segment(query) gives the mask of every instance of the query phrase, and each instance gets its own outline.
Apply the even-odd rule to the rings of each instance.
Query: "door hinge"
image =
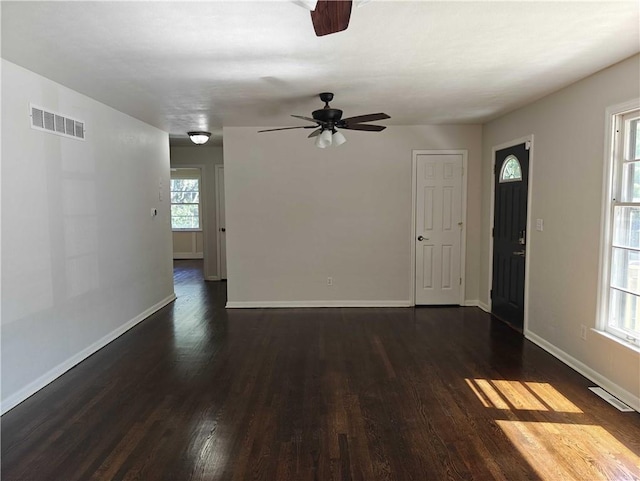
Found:
[[[526,141],[525,144],[525,148],[527,151],[530,150],[531,146],[531,141]]]
[[[459,285],[462,285],[462,278],[460,278],[459,281]]]

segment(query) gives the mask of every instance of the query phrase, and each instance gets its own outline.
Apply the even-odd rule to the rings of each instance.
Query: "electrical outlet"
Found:
[[[587,328],[585,325],[581,325],[580,337],[584,340],[588,339],[587,338]]]
[[[331,277],[327,277],[327,284],[328,286],[332,286],[333,284],[333,278]]]

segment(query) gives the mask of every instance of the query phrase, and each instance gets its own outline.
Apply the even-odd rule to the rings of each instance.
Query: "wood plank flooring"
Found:
[[[199,262],[177,261],[175,270],[177,302],[161,310],[2,417],[1,477],[2,481],[143,480],[293,480],[297,481],[458,480],[640,480],[640,413],[621,413],[587,390],[592,383],[477,308],[317,309],[224,310],[226,283],[203,283]]]

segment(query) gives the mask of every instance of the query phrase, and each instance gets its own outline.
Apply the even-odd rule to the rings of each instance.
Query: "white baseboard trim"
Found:
[[[203,259],[204,257],[202,252],[198,253],[188,252],[179,252],[175,253],[174,251],[173,255],[173,259],[183,260],[184,259]]]
[[[536,334],[528,330],[524,330],[525,337],[566,364],[573,369],[581,374],[624,402],[635,410],[640,412],[640,397],[628,391],[614,383],[604,376]]]
[[[241,302],[231,301],[227,302],[226,308],[324,308],[361,307],[411,307],[410,300],[399,301],[395,300],[391,301],[368,301],[239,301]]]
[[[206,281],[220,281],[220,278],[217,276],[207,276],[203,279]]]
[[[23,388],[2,401],[0,408],[0,414],[4,414],[22,402],[78,364],[114,340],[139,323],[151,315],[177,299],[174,293],[147,309],[140,314],[97,341],[62,363],[58,365]]]
[[[464,304],[465,307],[477,307],[484,311],[485,312],[490,313],[490,309],[488,305],[478,300],[466,300]]]

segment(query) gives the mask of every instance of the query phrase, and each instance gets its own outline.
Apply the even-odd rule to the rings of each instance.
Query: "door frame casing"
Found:
[[[214,164],[214,174],[216,194],[216,220],[217,260],[217,280],[222,280],[221,257],[222,259],[221,238],[221,232],[220,230],[222,226],[220,225],[221,195],[219,187],[218,189],[220,178],[220,170],[224,171],[224,164]],[[226,253],[226,242],[225,244],[225,255]]]
[[[460,260],[460,278],[462,279],[460,287],[460,306],[465,305],[466,270],[467,204],[467,168],[468,150],[464,149],[448,150],[412,150],[412,203],[411,226],[411,257],[410,280],[410,306],[416,306],[416,246],[415,241],[416,237],[417,187],[417,160],[419,155],[462,155],[462,174],[461,193],[462,197],[461,201],[462,215],[461,243]]]
[[[524,303],[523,334],[528,331],[528,314],[530,283],[530,264],[531,260],[530,251],[531,244],[532,210],[533,174],[534,140],[534,135],[532,134],[491,147],[491,188],[489,230],[489,250],[488,289],[487,293],[489,312],[492,312],[492,302],[491,293],[493,278],[493,262],[494,240],[492,232],[495,216],[495,196],[496,186],[495,182],[496,162],[496,153],[501,150],[521,144],[529,144],[529,158],[527,192],[527,207],[526,236],[525,247],[526,245],[525,268],[524,291]]]

